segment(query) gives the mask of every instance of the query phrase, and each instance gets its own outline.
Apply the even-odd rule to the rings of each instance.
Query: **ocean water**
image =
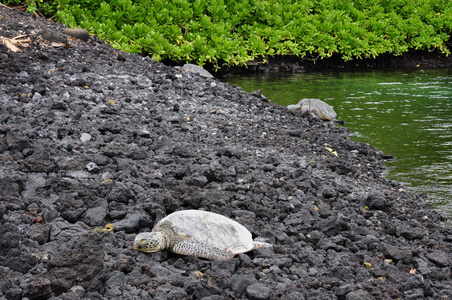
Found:
[[[271,101],[283,105],[296,104],[301,98],[315,98],[323,100],[334,107],[339,119],[346,122],[344,126],[355,133],[351,138],[368,143],[388,154],[393,155],[396,159],[385,163],[388,170],[385,175],[389,179],[404,183],[410,192],[425,192],[430,196],[428,201],[452,220],[452,70],[439,69],[433,70],[419,70],[412,70],[324,73],[306,73],[286,75],[245,76],[225,78],[221,80],[242,87],[247,93],[261,88],[263,94]]]

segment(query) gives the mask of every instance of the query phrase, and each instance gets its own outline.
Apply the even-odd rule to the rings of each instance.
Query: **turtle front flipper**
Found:
[[[191,240],[184,240],[174,245],[171,250],[175,253],[183,255],[193,255],[199,257],[213,260],[217,260],[224,261],[233,258],[235,254],[229,250],[216,248],[202,243]]]

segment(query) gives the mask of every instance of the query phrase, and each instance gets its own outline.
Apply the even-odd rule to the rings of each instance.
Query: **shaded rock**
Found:
[[[47,243],[50,239],[50,235],[51,225],[49,224],[42,224],[36,223],[38,224],[33,224],[30,228],[28,232],[28,236],[42,245],[42,244]]]
[[[37,258],[30,253],[26,248],[21,245],[21,243],[23,236],[18,226],[14,225],[10,223],[0,225],[0,265],[5,266],[9,268],[14,271],[17,271],[22,273],[26,273],[38,263]]]
[[[27,148],[31,148],[31,144],[28,138],[25,137],[13,132],[9,131],[6,136],[6,141],[8,148],[9,149],[13,151],[21,151]]]
[[[45,278],[38,278],[26,284],[25,292],[24,296],[30,299],[42,299],[51,296],[50,280]]]

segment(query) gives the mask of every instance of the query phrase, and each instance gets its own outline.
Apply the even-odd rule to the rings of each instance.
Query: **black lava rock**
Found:
[[[309,115],[302,116],[270,102],[257,91],[251,94],[215,79],[207,79],[139,56],[118,51],[93,36],[79,35],[77,39],[65,37],[64,26],[0,5],[0,36],[9,39],[23,35],[31,40],[16,53],[0,42],[0,298],[13,299],[299,299],[438,299],[451,297],[452,231],[444,225],[445,219],[424,204],[425,197],[405,193],[402,186],[383,177],[382,157],[372,146],[348,140],[349,133],[344,127],[326,126]],[[274,245],[272,249],[256,249],[222,262],[175,254],[167,250],[147,254],[132,249],[136,233],[151,230],[157,222],[172,212],[187,209],[201,209],[218,213],[236,220],[247,228],[254,238],[261,238]],[[344,155],[332,156],[324,149],[325,143]],[[68,44],[51,46],[36,33],[45,39]]]

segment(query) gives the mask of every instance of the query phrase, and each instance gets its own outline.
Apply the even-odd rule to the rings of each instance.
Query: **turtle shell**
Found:
[[[301,110],[303,114],[307,112],[315,114],[318,117],[323,120],[329,120],[327,121],[333,120],[338,116],[332,107],[323,101],[318,99],[302,99],[295,105],[289,105],[288,108],[290,110]]]
[[[172,213],[158,222],[152,231],[156,232],[160,231],[160,227],[163,223],[167,222],[171,223],[171,227],[177,235],[184,237],[188,237],[205,244],[222,249],[227,249],[235,254],[247,252],[253,249],[253,241],[251,233],[242,225],[235,221],[221,215],[215,213],[197,210],[186,210]]]

